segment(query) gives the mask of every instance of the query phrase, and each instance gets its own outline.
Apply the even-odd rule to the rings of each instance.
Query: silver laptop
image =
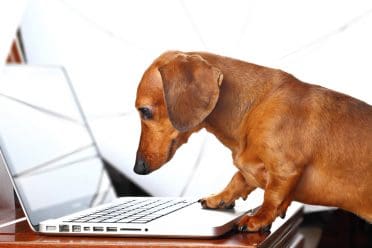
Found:
[[[86,120],[64,69],[59,67],[25,66],[7,66],[1,78],[0,93],[0,133],[1,161],[5,165],[13,183],[14,188],[30,225],[34,231],[49,234],[78,235],[139,236],[208,237],[217,236],[229,231],[240,216],[255,206],[246,202],[242,204],[238,202],[234,209],[226,210],[203,210],[196,199],[145,197],[117,197]]]

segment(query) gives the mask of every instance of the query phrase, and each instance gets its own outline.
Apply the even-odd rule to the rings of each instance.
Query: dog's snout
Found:
[[[149,167],[143,159],[139,158],[137,158],[136,161],[134,168],[134,172],[137,174],[141,175],[145,175],[150,173]]]

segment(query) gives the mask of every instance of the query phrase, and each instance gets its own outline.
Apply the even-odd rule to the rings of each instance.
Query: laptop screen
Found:
[[[0,144],[3,161],[7,166],[20,201],[31,223],[36,230],[40,222],[47,219],[55,218],[113,200],[116,196],[106,170],[99,156],[96,146],[82,115],[79,110],[79,106],[71,85],[64,69],[60,67],[40,66],[28,66],[14,65],[5,67],[0,79],[0,140]]]

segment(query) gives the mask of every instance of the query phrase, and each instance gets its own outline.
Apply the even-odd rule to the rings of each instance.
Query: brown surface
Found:
[[[286,223],[278,227],[272,227],[271,234],[251,233],[230,233],[214,239],[179,239],[157,238],[121,238],[99,237],[76,237],[48,236],[39,234],[32,231],[26,221],[11,225],[4,228],[0,228],[0,247],[78,247],[142,247],[146,246],[153,247],[255,247],[260,244],[264,247],[275,246],[282,246],[289,243],[295,238],[298,227],[301,221],[301,213],[289,219]],[[0,212],[0,216],[4,216],[4,212]],[[13,212],[10,216],[14,216]]]
[[[0,225],[16,219],[20,218],[24,216],[23,212],[21,208],[16,209],[18,210],[10,209],[0,209]],[[2,229],[0,229],[0,234],[2,233]]]

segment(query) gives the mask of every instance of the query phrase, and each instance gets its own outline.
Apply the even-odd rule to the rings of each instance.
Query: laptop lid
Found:
[[[1,158],[12,178],[13,185],[30,223],[36,231],[40,222],[47,219],[56,218],[100,204],[111,201],[116,197],[115,192],[91,135],[87,127],[81,112],[71,84],[65,70],[61,67],[46,66],[13,65],[4,67],[0,88],[0,138]]]

